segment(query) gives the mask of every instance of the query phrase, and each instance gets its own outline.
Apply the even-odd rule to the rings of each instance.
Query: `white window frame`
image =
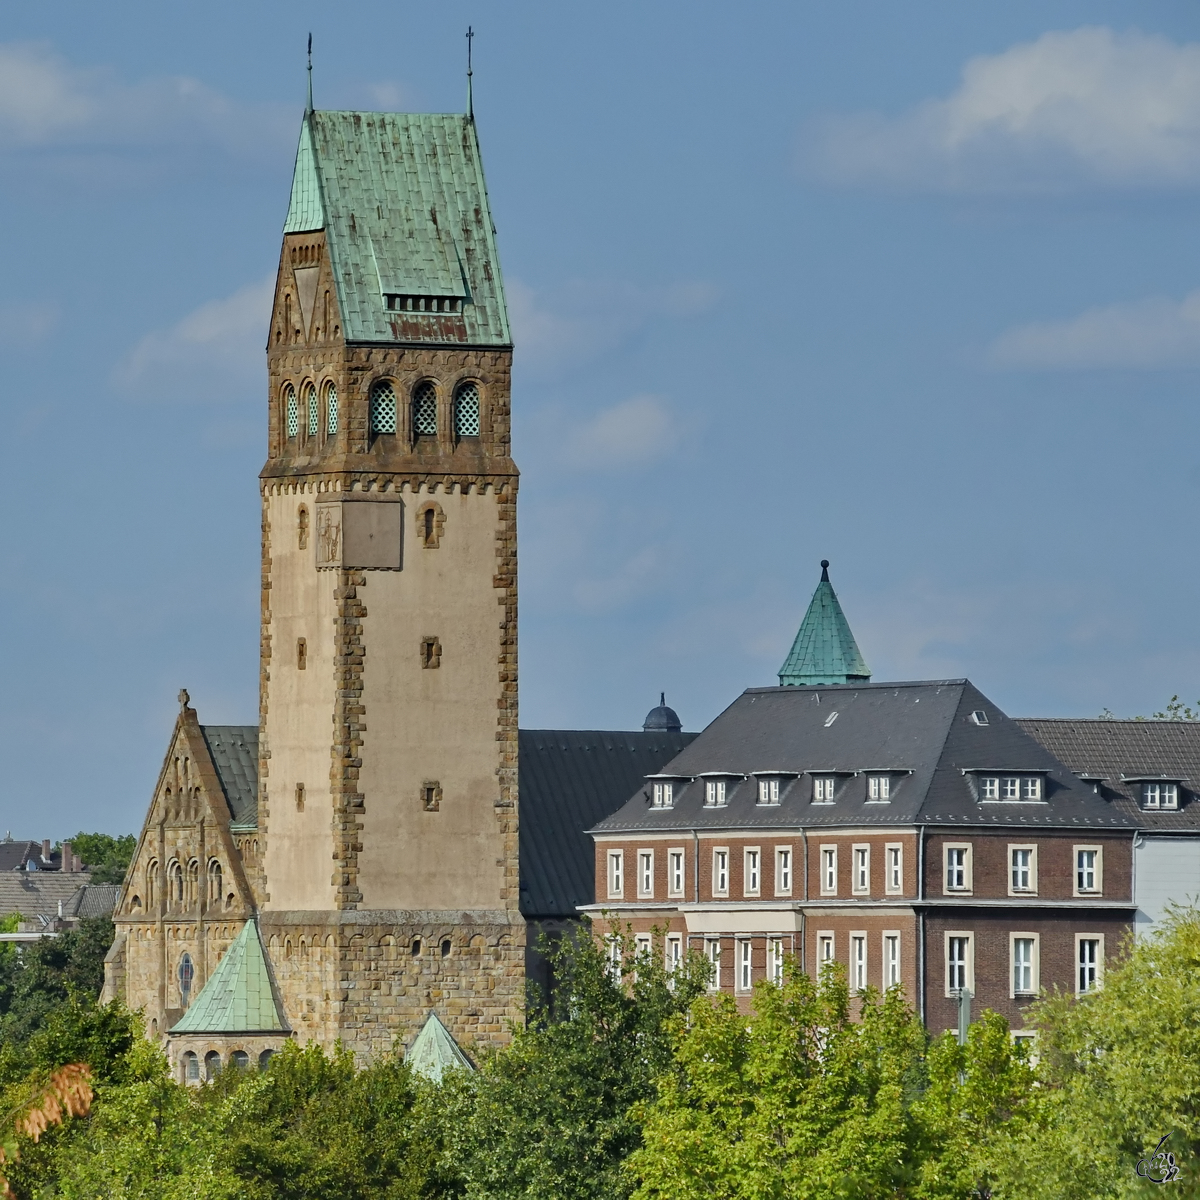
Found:
[[[852,893],[856,895],[870,895],[870,870],[871,848],[869,843],[852,844]]]
[[[1008,868],[1008,896],[1036,895],[1038,891],[1038,848],[1036,844],[1022,843],[1011,843],[1007,845]],[[1027,852],[1029,856],[1027,872],[1028,880],[1027,886],[1018,886],[1014,878],[1016,873],[1015,856],[1022,852]]]
[[[623,948],[622,941],[619,935],[610,934],[606,940],[606,946],[607,970],[610,977],[619,984],[623,974]]]
[[[654,780],[652,786],[652,807],[658,809],[673,809],[674,796],[673,791],[673,781]]]
[[[849,967],[850,989],[853,994],[865,989],[868,983],[868,939],[866,931],[851,931],[849,936],[850,956]]]
[[[672,847],[667,850],[668,875],[667,884],[669,897],[684,897],[686,887],[686,850],[682,847]]]
[[[721,987],[721,937],[707,937],[705,941],[705,954],[713,968],[708,987],[709,992],[718,992]]]
[[[1041,776],[1023,776],[1021,783],[1021,800],[1027,802],[1034,802],[1043,800],[1043,781]]]
[[[653,849],[647,848],[639,848],[637,852],[638,871],[637,878],[637,894],[639,898],[654,898],[655,863],[655,854]]]
[[[881,984],[883,989],[902,984],[902,949],[901,932],[897,930],[883,930],[881,937]],[[894,959],[891,953],[894,949]]]
[[[775,885],[774,890],[776,896],[788,896],[792,894],[793,880],[793,848],[789,846],[775,846]]]
[[[1077,844],[1072,846],[1072,873],[1073,895],[1077,897],[1099,896],[1103,894],[1103,846],[1098,844]],[[1080,887],[1080,856],[1082,852],[1094,852],[1094,886],[1090,888]]]
[[[820,891],[822,895],[831,895],[836,896],[838,891],[838,846],[834,844],[823,844],[819,846],[820,880]]]
[[[652,935],[648,933],[639,933],[635,935],[635,958],[640,958],[644,956],[648,956],[652,950]]]
[[[783,938],[779,936],[772,936],[767,938],[766,957],[766,963],[767,979],[776,986],[782,986],[784,979],[784,949]]]
[[[1036,996],[1040,990],[1040,934],[1029,931],[1011,931],[1009,937],[1009,992],[1012,999]],[[1029,990],[1017,990],[1016,973],[1017,969],[1016,946],[1018,942],[1031,942],[1031,955],[1029,965]]]
[[[1174,811],[1178,809],[1178,783],[1171,781],[1144,781],[1142,785],[1142,807],[1147,810],[1154,811]],[[1150,795],[1150,788],[1156,789],[1156,793],[1161,791],[1161,795],[1156,794],[1155,799],[1151,802]],[[1169,800],[1167,794],[1169,790]]]
[[[951,939],[958,938],[966,939],[965,954],[965,987],[975,995],[974,958],[975,939],[973,930],[947,930],[944,934],[944,973],[945,997],[954,999],[957,995],[957,988],[952,986],[950,964]]]
[[[981,800],[996,801],[1000,800],[1000,782],[998,776],[980,776],[979,781],[979,795]]]
[[[820,774],[813,776],[813,803],[822,804],[829,804],[834,803],[836,790],[836,776]]]
[[[712,854],[712,871],[710,883],[713,896],[727,898],[729,894],[729,865],[730,853],[728,847],[714,847]]]
[[[776,777],[758,779],[758,794],[757,803],[761,805],[772,806],[780,804],[780,779]]]
[[[761,893],[762,859],[761,848],[757,846],[743,848],[743,896],[748,897],[758,897]]]
[[[624,899],[624,850],[608,850],[607,855],[607,873],[608,899]]]
[[[949,842],[943,844],[943,894],[948,895],[969,895],[973,893],[973,865],[972,842]],[[951,851],[964,851],[962,866],[962,886],[952,886],[951,863]]]
[[[885,843],[885,892],[890,895],[903,894],[903,843]]]
[[[705,807],[722,807],[726,805],[727,781],[723,779],[717,780],[710,779],[705,781]]]
[[[1001,801],[1016,802],[1021,800],[1022,777],[1015,775],[1000,776],[1000,783]]]
[[[874,803],[890,802],[890,790],[891,776],[884,774],[873,773],[868,775],[867,784],[867,801]]]
[[[666,972],[670,975],[677,971],[682,964],[683,954],[683,934],[667,934],[664,944],[664,964]]]
[[[825,930],[816,932],[816,963],[818,971],[827,964],[836,961],[836,939],[834,931]]]
[[[1075,994],[1080,995],[1089,994],[1100,989],[1103,983],[1105,956],[1105,941],[1103,933],[1075,933]],[[1082,947],[1084,943],[1096,943],[1096,960],[1094,964],[1086,964],[1094,967],[1094,986],[1085,989],[1081,987],[1081,976],[1085,966],[1082,957]]]
[[[744,994],[752,991],[753,977],[753,946],[752,939],[748,937],[743,937],[736,940],[736,984],[735,991]]]

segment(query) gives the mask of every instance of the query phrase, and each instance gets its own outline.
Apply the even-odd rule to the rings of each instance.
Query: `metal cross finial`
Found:
[[[309,113],[313,112],[312,77],[312,35],[310,31],[308,35],[307,56],[307,84],[308,88],[307,107],[306,111]]]
[[[468,68],[467,72],[468,90],[468,99],[467,114],[469,119],[473,119],[472,72],[472,53],[474,32],[473,27],[469,26],[466,35],[465,34],[468,44]]]

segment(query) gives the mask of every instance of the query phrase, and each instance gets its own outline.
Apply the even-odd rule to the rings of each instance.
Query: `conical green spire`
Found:
[[[414,1072],[434,1081],[440,1081],[445,1070],[458,1068],[470,1070],[475,1069],[435,1013],[431,1012],[406,1056],[406,1061]]]
[[[870,672],[862,657],[828,576],[828,560],[822,560],[822,575],[789,654],[779,673],[780,686],[843,684],[870,679]]]

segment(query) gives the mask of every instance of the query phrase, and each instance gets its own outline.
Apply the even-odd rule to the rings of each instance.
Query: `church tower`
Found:
[[[473,117],[309,110],[303,120],[270,325],[268,455],[261,473],[262,569],[259,774],[259,828],[264,846],[259,922],[289,1022],[299,1038],[342,1039],[361,1053],[387,1050],[396,1036],[407,1046],[432,1010],[460,1042],[499,1043],[522,1009],[525,929],[518,908],[516,470],[510,451],[510,331]]]

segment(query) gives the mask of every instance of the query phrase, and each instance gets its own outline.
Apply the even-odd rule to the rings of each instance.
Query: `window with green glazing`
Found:
[[[332,383],[327,383],[325,392],[326,428],[328,436],[334,436],[338,431],[338,397],[336,386]]]
[[[460,437],[474,437],[480,435],[480,398],[478,386],[474,383],[465,383],[458,388],[455,398],[455,436]]]
[[[414,391],[412,404],[413,412],[413,430],[415,436],[437,435],[437,395],[435,385],[428,380],[418,385]]]
[[[375,384],[371,393],[369,411],[371,434],[395,434],[397,427],[397,410],[395,389],[392,384],[385,380]]]
[[[304,407],[307,419],[307,433],[310,438],[317,438],[319,431],[319,415],[316,388],[311,384],[307,384],[304,390]]]
[[[286,436],[290,439],[298,436],[299,428],[299,412],[297,398],[294,388],[290,384],[285,387],[284,395],[286,428]]]

